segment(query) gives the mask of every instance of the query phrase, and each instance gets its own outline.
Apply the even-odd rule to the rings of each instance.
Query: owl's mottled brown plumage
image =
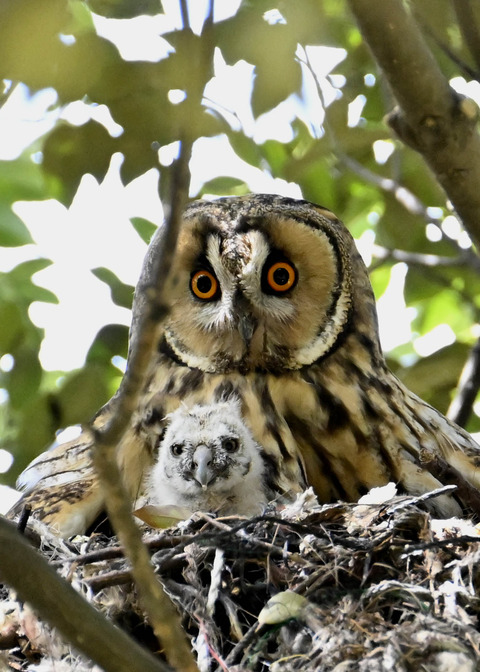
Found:
[[[170,282],[172,299],[171,313],[158,329],[158,348],[151,362],[140,405],[118,450],[118,458],[133,496],[139,489],[166,415],[183,405],[210,404],[229,398],[238,398],[246,425],[272,462],[276,490],[280,493],[300,491],[308,482],[323,503],[338,499],[353,501],[372,487],[394,481],[407,492],[417,494],[439,487],[440,481],[432,473],[432,454],[459,472],[472,486],[480,487],[480,449],[470,436],[404,387],[387,368],[379,344],[375,303],[366,268],[346,227],[327,209],[305,202],[266,194],[191,203],[185,214]],[[102,507],[102,499],[89,464],[85,463],[80,479],[70,485],[52,486],[52,473],[62,470],[68,451],[78,451],[79,441],[39,458],[51,481],[38,480],[26,497],[38,516],[57,526],[63,534],[84,529]],[[136,293],[130,342],[137,340],[137,324],[150,282],[151,266],[163,236],[161,228],[151,242]],[[438,511],[445,515],[458,514],[461,509],[456,499],[444,496],[434,500]],[[110,408],[108,404],[96,420],[100,425]]]

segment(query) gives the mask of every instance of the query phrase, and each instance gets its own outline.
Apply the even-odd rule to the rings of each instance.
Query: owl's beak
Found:
[[[206,489],[210,482],[214,479],[215,475],[212,469],[212,461],[213,457],[211,449],[204,445],[199,445],[195,450],[193,456],[193,478],[201,485],[203,489]]]
[[[237,294],[235,301],[235,311],[238,316],[237,321],[237,327],[242,339],[247,347],[248,351],[254,332],[258,324],[258,319],[254,316],[251,305],[248,301],[242,294]]]
[[[242,314],[239,320],[239,329],[242,339],[248,347],[252,339],[253,334],[257,325],[257,321],[255,317],[251,314]]]

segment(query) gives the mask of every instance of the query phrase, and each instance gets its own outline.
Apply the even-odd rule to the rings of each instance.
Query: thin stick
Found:
[[[448,408],[447,417],[461,426],[465,426],[471,414],[476,397],[480,387],[480,339],[478,339],[471,351],[462,371],[458,385],[458,392]]]
[[[198,672],[190,646],[182,629],[179,615],[172,602],[166,595],[152,567],[149,553],[142,541],[140,530],[132,518],[132,503],[123,484],[121,474],[115,458],[116,447],[129,424],[132,413],[138,406],[141,385],[150,360],[156,338],[156,327],[163,314],[159,307],[167,306],[166,281],[171,266],[183,210],[188,196],[189,180],[188,164],[191,153],[191,144],[183,144],[173,174],[171,208],[165,224],[164,243],[155,260],[152,276],[156,291],[147,294],[145,309],[139,318],[135,343],[129,358],[129,365],[113,408],[113,414],[103,428],[90,428],[94,440],[93,461],[103,489],[109,518],[132,566],[132,574],[138,589],[140,600],[148,616],[154,632],[164,648],[168,661],[178,670],[184,672]]]

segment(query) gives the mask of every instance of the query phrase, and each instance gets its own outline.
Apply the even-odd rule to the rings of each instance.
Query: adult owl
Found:
[[[260,446],[255,442],[241,415],[238,401],[231,399],[226,401],[205,406],[197,405],[190,409],[182,405],[167,418],[168,425],[163,436],[159,442],[156,462],[147,479],[146,496],[148,503],[158,506],[173,505],[184,507],[191,511],[210,511],[225,515],[236,514],[248,516],[260,514],[274,494],[269,485],[269,465]]]
[[[418,494],[440,487],[436,458],[447,467],[443,481],[458,479],[480,488],[480,449],[467,433],[413,394],[388,370],[380,347],[374,297],[366,269],[349,232],[330,210],[305,201],[270,195],[253,195],[194,202],[185,211],[170,279],[171,311],[158,327],[157,347],[144,383],[141,402],[116,452],[126,483],[133,497],[142,489],[145,471],[150,468],[166,416],[181,406],[206,405],[229,399],[238,399],[244,421],[272,464],[272,475],[277,493],[294,493],[312,484],[320,501],[355,500],[371,488],[393,481],[407,493]],[[86,530],[103,507],[102,493],[90,463],[88,442],[81,439],[43,454],[20,478],[27,490],[24,501],[32,506],[34,515],[56,527],[63,536]],[[152,291],[152,265],[164,238],[160,227],[149,247],[134,299],[131,345],[138,339],[138,319],[145,307],[145,296]],[[438,512],[445,516],[458,515],[465,500],[444,495],[434,500]],[[95,423],[100,426],[111,411],[112,400],[100,412]]]

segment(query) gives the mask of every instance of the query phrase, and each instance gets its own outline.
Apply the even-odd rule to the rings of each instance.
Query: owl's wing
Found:
[[[21,513],[25,507],[30,507],[32,517],[50,525],[60,536],[67,537],[84,532],[100,513],[103,506],[103,499],[90,457],[91,444],[82,434],[79,438],[64,444],[56,445],[38,456],[22,473],[17,482],[17,487],[24,492],[23,496],[7,514],[11,519]]]
[[[104,509],[105,501],[91,458],[92,443],[87,433],[83,432],[78,438],[68,443],[56,445],[38,456],[22,473],[17,482],[18,488],[24,491],[24,495],[7,514],[10,519],[20,514],[27,505],[31,510],[31,516],[47,524],[61,536],[66,537],[84,533]],[[148,445],[134,428],[129,427],[117,447],[116,458],[129,496],[135,498],[141,493],[146,467],[151,465],[151,457]],[[94,424],[99,427],[105,423],[110,415],[110,403],[102,409]]]

